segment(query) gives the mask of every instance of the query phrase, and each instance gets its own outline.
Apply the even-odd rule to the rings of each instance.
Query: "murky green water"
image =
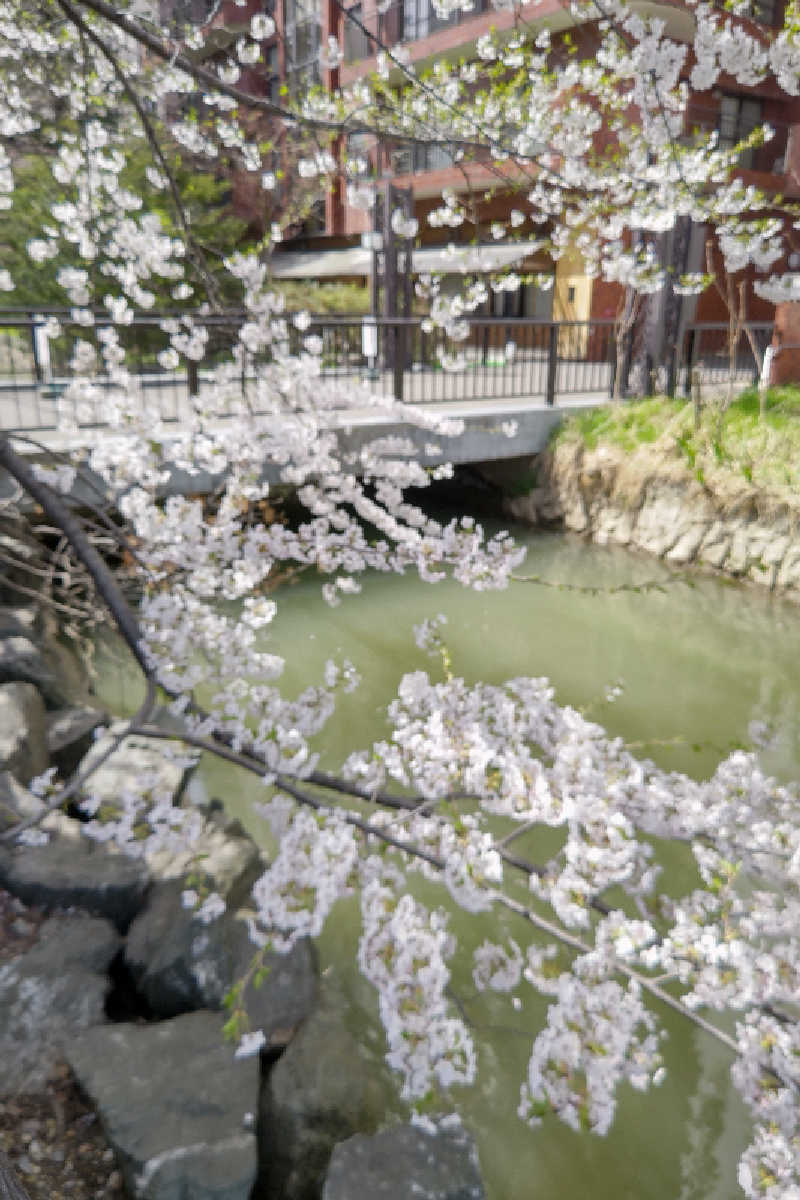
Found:
[[[360,690],[345,699],[319,743],[325,765],[335,767],[345,752],[386,732],[382,713],[404,671],[435,666],[415,646],[410,627],[425,616],[444,611],[455,671],[469,679],[497,682],[521,674],[550,676],[560,701],[578,706],[662,765],[705,776],[734,744],[747,741],[750,721],[766,721],[775,733],[774,745],[763,758],[768,769],[787,779],[800,772],[800,733],[796,714],[800,697],[800,609],[759,591],[693,575],[686,583],[655,561],[561,537],[522,532],[517,533],[530,547],[525,571],[555,582],[602,588],[628,583],[664,582],[664,590],[588,595],[552,587],[517,584],[503,593],[472,593],[450,584],[425,585],[415,577],[370,577],[361,593],[332,610],[322,603],[318,581],[308,579],[278,594],[279,612],[269,634],[269,648],[287,657],[287,690],[317,680],[328,657],[350,657],[365,678]],[[667,1080],[660,1089],[644,1097],[627,1089],[621,1094],[616,1125],[607,1139],[575,1134],[553,1120],[533,1132],[520,1123],[515,1111],[532,1039],[543,1018],[545,1003],[535,997],[517,1014],[502,1001],[472,998],[468,970],[455,966],[453,980],[481,1044],[479,1085],[452,1097],[477,1138],[490,1200],[723,1200],[737,1195],[736,1162],[749,1137],[747,1117],[728,1083],[729,1057],[716,1043],[668,1015]],[[376,1023],[374,996],[352,966],[358,930],[354,905],[346,902],[320,944],[323,964],[336,976],[351,1001],[353,1023],[371,1031]],[[256,836],[265,836],[260,822],[247,817],[249,799],[263,797],[261,786],[214,762],[205,767],[206,786],[246,819]],[[454,921],[474,945],[490,932],[490,921],[475,929],[475,919],[456,915]],[[624,693],[613,704],[604,700],[607,686],[621,681]],[[529,935],[509,917],[504,927],[524,945]],[[108,671],[108,701],[112,703],[119,676]]]

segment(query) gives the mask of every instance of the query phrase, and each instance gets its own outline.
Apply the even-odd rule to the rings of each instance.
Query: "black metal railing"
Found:
[[[698,323],[686,327],[680,346],[676,382],[685,395],[690,394],[693,377],[703,385],[722,387],[732,381],[743,386],[757,382],[761,375],[765,352],[771,341],[773,332],[773,322],[746,323],[742,326],[733,344],[729,324],[721,323]]]
[[[320,367],[322,378],[348,380],[367,386],[372,392],[418,404],[490,399],[510,399],[553,404],[559,396],[581,394],[608,396],[613,385],[615,346],[613,321],[555,322],[479,317],[467,319],[455,338],[421,318],[312,317],[309,329],[301,331],[287,317],[281,351],[299,354],[310,334],[321,340]],[[111,382],[103,370],[101,350],[102,332],[110,323],[107,314],[98,314],[94,326],[77,325],[68,312],[33,313],[0,312],[0,428],[23,430],[55,428],[59,422],[59,406],[76,370],[75,350],[79,342],[95,349],[90,395],[66,415],[83,427],[107,425],[108,398]],[[223,362],[230,361],[244,317],[240,312],[194,318],[208,333],[200,359],[181,357],[174,369],[162,355],[170,346],[169,323],[181,318],[164,314],[136,317],[130,325],[114,327],[127,354],[126,365],[146,399],[164,421],[179,421],[189,397],[210,392],[211,372]],[[246,355],[226,393],[258,406],[257,379],[270,366],[270,352]],[[58,331],[47,337],[47,321],[58,320]]]
[[[479,316],[465,320],[453,336],[424,318],[391,319],[354,316],[316,316],[303,331],[287,316],[279,346],[282,354],[301,354],[310,335],[317,338],[321,379],[362,385],[374,393],[416,404],[501,400],[550,405],[579,396],[599,400],[612,396],[618,362],[622,374],[620,394],[658,388],[689,393],[693,377],[703,385],[748,384],[760,378],[764,352],[772,337],[772,322],[750,323],[740,331],[732,351],[727,323],[694,323],[683,332],[672,357],[668,350],[660,363],[647,360],[645,373],[634,359],[631,333],[618,346],[614,321],[559,322]],[[97,314],[95,326],[76,324],[68,312],[32,313],[6,310],[0,313],[0,429],[31,431],[57,428],[63,418],[86,428],[108,425],[111,381],[104,372],[101,345],[104,330],[110,323],[107,313]],[[231,364],[245,314],[232,312],[216,316],[194,315],[207,334],[199,359],[179,355],[176,367],[165,354],[179,314],[149,314],[115,330],[126,353],[126,365],[143,397],[162,421],[180,422],[192,397],[208,398],[218,416],[259,409],[260,383],[269,371],[274,351],[240,354],[235,372],[227,372],[224,392],[212,388],[214,370],[224,363]],[[74,404],[66,389],[75,376],[78,343],[97,352],[90,370],[91,388]],[[58,330],[48,327],[48,321],[58,320]]]
[[[378,322],[378,352],[368,364],[383,379],[386,389],[409,402],[441,402],[452,400],[505,399],[529,399],[552,404],[557,397],[582,393],[610,394],[613,371],[613,322],[552,322],[524,319],[473,317],[463,323],[464,336],[453,339],[446,331],[417,318],[404,322]]]

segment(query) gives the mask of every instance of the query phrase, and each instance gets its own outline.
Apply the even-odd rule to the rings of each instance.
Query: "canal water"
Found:
[[[747,744],[754,722],[769,727],[772,741],[761,757],[768,770],[787,780],[800,776],[800,609],[761,590],[696,575],[683,577],[651,559],[565,537],[515,529],[515,536],[529,547],[522,573],[540,577],[541,583],[514,583],[504,592],[472,593],[452,583],[424,584],[416,576],[369,576],[361,592],[332,610],[322,602],[319,580],[307,577],[275,594],[279,610],[264,647],[287,657],[286,694],[320,679],[327,658],[350,658],[364,678],[361,687],[343,701],[318,743],[323,765],[334,770],[347,752],[387,733],[383,714],[404,671],[437,668],[415,645],[411,626],[434,613],[444,612],[454,671],[468,680],[498,682],[519,675],[549,676],[560,702],[576,706],[662,766],[704,778],[735,745]],[[574,1133],[552,1118],[530,1131],[515,1114],[533,1038],[544,1019],[545,1003],[524,985],[522,1010],[515,1012],[504,998],[474,997],[467,962],[454,965],[453,989],[474,1027],[479,1051],[479,1083],[453,1092],[446,1103],[457,1108],[477,1139],[489,1200],[722,1200],[739,1195],[735,1163],[749,1139],[749,1119],[729,1083],[730,1056],[721,1046],[670,1013],[665,1017],[667,1079],[647,1096],[622,1088],[614,1129],[606,1139]],[[359,926],[354,902],[343,902],[318,946],[324,971],[347,999],[349,1024],[374,1046],[380,1037],[374,995],[354,966]],[[250,801],[265,798],[262,785],[217,762],[203,763],[204,786],[244,820],[256,837],[269,844],[265,824],[250,814]],[[497,931],[496,919],[467,917],[455,911],[453,925],[471,947]],[[123,701],[120,673],[101,658],[106,701],[123,711],[135,700],[128,685]],[[529,934],[509,917],[501,925],[524,946]]]

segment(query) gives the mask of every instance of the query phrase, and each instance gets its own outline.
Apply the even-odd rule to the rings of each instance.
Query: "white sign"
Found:
[[[52,371],[50,353],[50,340],[43,325],[37,322],[44,318],[34,318],[33,336],[35,360],[38,364],[42,379],[48,383],[52,377]]]
[[[369,360],[373,360],[377,357],[378,349],[378,331],[376,323],[372,320],[367,318],[362,322],[362,355]]]

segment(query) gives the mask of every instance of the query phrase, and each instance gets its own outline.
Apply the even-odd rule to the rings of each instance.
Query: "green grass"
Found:
[[[633,402],[627,402],[595,410],[570,418],[557,433],[557,438],[580,436],[589,449],[594,449],[602,442],[614,444],[629,452],[641,445],[655,442],[663,433],[666,426],[684,406],[682,402],[673,402],[659,397]]]
[[[644,446],[656,446],[667,456],[684,457],[688,469],[699,478],[706,479],[713,473],[735,477],[755,486],[800,495],[800,387],[786,386],[767,390],[764,417],[760,416],[758,391],[754,386],[740,393],[723,412],[718,400],[703,403],[699,428],[695,429],[692,402],[659,397],[623,402],[569,418],[555,434],[555,442],[581,440],[590,451],[603,444],[631,453]]]

